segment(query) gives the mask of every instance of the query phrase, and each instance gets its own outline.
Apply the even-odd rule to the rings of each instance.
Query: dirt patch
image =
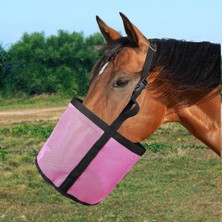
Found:
[[[4,125],[13,124],[11,123],[27,122],[35,120],[55,120],[59,119],[59,118],[64,111],[66,107],[54,107],[52,108],[48,108],[32,109],[16,110],[4,111],[0,111],[0,126]]]

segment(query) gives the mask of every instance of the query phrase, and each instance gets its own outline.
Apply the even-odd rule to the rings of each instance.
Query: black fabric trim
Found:
[[[35,159],[35,164],[38,171],[45,181],[54,187],[55,191],[56,190],[64,196],[67,197],[76,202],[87,206],[91,206],[98,205],[100,202],[93,204],[91,204],[81,201],[75,197],[65,192],[58,187],[56,187],[54,183],[47,177],[46,176],[42,171],[38,163],[37,159]]]
[[[82,101],[77,98],[73,98],[71,102],[71,104],[87,117],[94,123],[100,127],[103,131],[109,130],[112,131],[112,128],[101,119],[89,110],[83,105],[82,106]],[[142,145],[138,143],[134,143],[128,140],[128,139],[124,137],[116,131],[115,132],[112,136],[115,140],[122,144],[126,148],[138,155],[142,156],[146,151],[146,150]]]

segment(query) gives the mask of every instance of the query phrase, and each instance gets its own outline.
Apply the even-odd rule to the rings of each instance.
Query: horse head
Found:
[[[220,96],[220,45],[208,42],[189,42],[171,39],[152,39],[148,40],[134,24],[132,24],[126,16],[120,13],[127,36],[123,37],[119,32],[109,26],[97,16],[97,20],[100,30],[106,41],[106,44],[99,47],[104,53],[102,57],[98,60],[92,71],[90,85],[85,99],[83,103],[86,107],[108,124],[111,124],[119,115],[129,101],[135,88],[140,80],[148,50],[153,44],[157,44],[157,50],[153,60],[149,76],[147,80],[148,85],[138,98],[138,103],[140,107],[140,111],[137,115],[126,120],[121,126],[118,131],[128,139],[134,142],[139,142],[151,135],[158,129],[161,124],[169,122],[178,122],[188,129],[191,133],[219,155],[221,155],[220,122],[220,109],[221,105]]]
[[[120,13],[124,26],[127,37],[124,37],[118,32],[109,26],[97,16],[97,21],[100,29],[107,43],[101,48],[105,51],[103,56],[98,61],[92,71],[90,86],[84,101],[84,105],[107,123],[110,124],[116,119],[128,102],[134,90],[140,79],[148,49],[150,45],[149,41],[144,36],[136,26],[130,22],[126,16]],[[119,132],[127,138],[135,142],[138,142],[144,139],[155,131],[161,123],[164,115],[165,109],[164,105],[150,96],[149,97],[147,92],[142,92],[138,100],[140,107],[145,107],[149,104],[149,115],[147,115],[147,110],[144,108],[134,117],[129,119],[120,127]],[[148,82],[153,81],[153,75],[151,75]],[[149,129],[146,128],[149,124]]]

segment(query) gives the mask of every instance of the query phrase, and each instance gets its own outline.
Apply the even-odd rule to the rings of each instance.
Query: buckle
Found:
[[[140,94],[142,90],[146,87],[147,83],[146,79],[142,79],[139,83],[134,90],[134,92],[135,92]]]
[[[141,79],[137,86],[135,88],[132,95],[132,99],[136,100],[136,99],[141,93],[144,88],[145,90],[145,88],[147,84],[147,82],[145,78],[143,79]]]

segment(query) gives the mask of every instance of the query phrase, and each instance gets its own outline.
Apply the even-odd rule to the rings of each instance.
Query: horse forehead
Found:
[[[132,70],[136,69],[137,71],[138,67],[140,69],[144,62],[143,56],[135,51],[136,50],[130,49],[132,50],[121,51],[117,56],[115,60],[114,68],[117,69],[127,69]]]
[[[140,57],[139,53],[137,53],[135,49],[131,48],[126,48],[122,50],[117,54],[117,55],[118,60],[120,60],[127,63],[127,62],[131,62],[135,60],[138,60]]]

